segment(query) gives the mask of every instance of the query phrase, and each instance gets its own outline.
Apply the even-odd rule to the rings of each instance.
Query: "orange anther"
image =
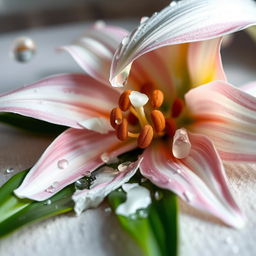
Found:
[[[116,127],[116,134],[118,139],[122,141],[126,140],[128,137],[128,123],[126,118],[123,118],[122,123]]]
[[[147,147],[151,144],[154,134],[152,126],[147,124],[148,125],[145,125],[141,131],[139,136],[137,140],[138,146],[138,147],[142,148],[146,148]]]
[[[174,119],[170,118],[166,118],[165,121],[166,127],[165,125],[165,130],[167,134],[168,135],[172,137],[174,136],[176,129],[176,124]]]
[[[133,125],[137,125],[138,124],[138,120],[136,116],[132,113],[130,112],[128,115],[127,119],[129,124]]]
[[[154,126],[155,131],[158,133],[164,130],[165,128],[165,120],[164,116],[162,112],[158,110],[153,110],[151,113],[151,119]]]
[[[174,101],[172,108],[172,117],[174,118],[178,117],[181,113],[184,107],[184,103],[182,99],[178,98],[177,97]]]
[[[119,106],[122,111],[127,111],[131,105],[131,103],[129,97],[129,96],[131,92],[131,90],[127,90],[125,91],[120,95],[119,102]]]
[[[121,110],[118,106],[117,108],[115,108],[111,111],[110,116],[110,122],[112,127],[115,128],[122,123],[123,117],[123,115]]]
[[[160,90],[154,90],[151,95],[151,104],[153,108],[157,108],[161,107],[162,104],[164,99],[164,95],[162,91]]]

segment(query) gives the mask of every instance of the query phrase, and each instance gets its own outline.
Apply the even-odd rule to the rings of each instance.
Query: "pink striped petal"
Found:
[[[63,46],[58,49],[63,50],[68,52],[80,66],[87,73],[94,78],[103,83],[109,84],[109,75],[111,63],[114,53],[122,39],[126,36],[128,32],[121,28],[113,26],[107,26],[103,24],[96,25],[86,30],[82,37],[75,42],[71,45]]]
[[[220,38],[199,42],[189,44],[188,61],[189,70],[192,87],[204,84],[210,82],[214,80],[226,80],[226,77],[223,68],[221,60],[220,52],[220,48],[222,39]]]
[[[110,86],[106,86],[85,75],[79,74],[65,74],[53,76],[11,92],[0,95],[0,112],[12,112],[46,121],[53,123],[81,129],[83,127],[77,123],[90,118],[99,117],[108,118],[110,110],[115,106],[119,96],[119,93]]]
[[[236,31],[243,29],[256,23],[256,3],[252,0],[236,0],[232,1],[228,0],[186,0],[177,2],[175,6],[171,5],[167,7],[160,12],[155,14],[147,20],[143,22],[125,39],[123,44],[121,44],[116,52],[112,63],[110,81],[115,86],[121,86],[127,79],[129,69],[128,68],[134,60],[146,53],[164,46],[212,39]]]
[[[19,188],[14,191],[16,195],[21,198],[28,198],[39,201],[47,199],[65,187],[83,176],[90,175],[90,173],[100,166],[105,163],[106,159],[115,157],[136,147],[136,143],[131,142],[123,143],[119,142],[114,133],[102,134],[87,130],[82,130],[70,128],[59,136],[55,140],[47,149],[33,168],[32,168]]]
[[[108,167],[104,167],[99,170],[96,175],[96,180],[90,189],[81,190],[76,192],[73,196],[73,200],[75,201],[75,210],[78,215],[83,211],[89,208],[96,207],[99,205],[108,194],[130,180],[130,179],[136,172],[139,166],[142,159],[141,159],[128,165],[123,170],[119,171]]]
[[[256,98],[231,85],[221,81],[217,81],[196,88],[187,93],[186,98],[185,96],[187,106],[192,116],[195,121],[190,128],[193,132],[207,135],[213,142],[223,160],[230,161],[239,161],[256,162]]]
[[[251,82],[249,83],[244,85],[239,88],[244,91],[249,94],[250,94],[255,97],[256,97],[256,82]]]
[[[229,225],[240,229],[244,224],[243,216],[231,195],[229,191],[225,174],[225,171],[217,152],[209,139],[204,136],[193,134],[189,134],[189,136],[192,146],[189,156],[183,159],[177,159],[172,156],[170,148],[162,142],[157,143],[151,147],[146,149],[143,154],[143,160],[140,169],[142,174],[149,179],[156,185],[163,188],[171,190],[192,206],[212,214],[219,218],[224,222]]]

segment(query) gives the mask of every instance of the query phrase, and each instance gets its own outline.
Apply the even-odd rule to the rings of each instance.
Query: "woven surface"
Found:
[[[71,214],[61,216],[29,226],[0,241],[0,255],[11,256],[46,256],[50,255],[75,256],[96,256],[141,255],[130,239],[120,228],[114,216],[105,211],[107,205],[103,204],[100,208],[88,211],[78,218]],[[246,227],[241,230],[234,230],[227,227],[214,218],[202,214],[181,203],[180,226],[180,255],[185,256],[189,255],[193,256],[202,255],[207,256],[224,255],[241,255],[245,256],[256,255],[255,239],[256,235],[256,166],[239,165],[226,167],[230,183],[230,187],[237,201],[243,210],[248,220]],[[81,71],[67,54],[55,54],[53,48],[59,45],[68,43],[82,32],[84,28],[84,24],[77,25],[30,31],[17,34],[13,33],[0,36],[1,48],[0,91],[5,91],[34,81],[51,74],[68,72]],[[37,159],[53,138],[46,135],[40,136],[19,130],[0,124],[0,185],[8,178],[3,172],[8,168],[14,168],[14,170],[22,170],[31,166]],[[254,72],[256,67],[255,58],[255,48],[254,44],[243,45],[244,36],[238,36],[232,47],[224,52],[225,66],[230,80],[238,85],[256,78]],[[20,35],[28,35],[37,42],[38,52],[35,58],[29,64],[20,64],[9,58],[8,51],[13,40]],[[122,22],[127,27],[133,27],[134,23]],[[254,57],[252,52],[254,46]]]

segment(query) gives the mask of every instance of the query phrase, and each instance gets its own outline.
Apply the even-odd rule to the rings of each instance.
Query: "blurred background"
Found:
[[[170,3],[170,0],[40,0],[42,1],[34,0],[0,0],[0,32],[5,32],[23,29],[30,28],[75,22],[87,21],[101,19],[109,19],[107,20],[119,19],[134,18],[152,14],[152,13],[161,9]]]

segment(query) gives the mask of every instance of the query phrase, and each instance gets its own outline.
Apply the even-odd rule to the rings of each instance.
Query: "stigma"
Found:
[[[110,116],[110,122],[113,128],[115,129],[117,138],[122,141],[132,138],[137,140],[138,147],[143,149],[149,146],[155,138],[160,138],[165,136],[173,138],[177,129],[176,119],[181,115],[184,109],[184,104],[182,99],[178,98],[174,99],[169,109],[166,113],[162,111],[162,106],[164,102],[164,93],[160,90],[154,90],[144,93],[130,90],[126,90],[119,96],[118,106],[111,111]]]

